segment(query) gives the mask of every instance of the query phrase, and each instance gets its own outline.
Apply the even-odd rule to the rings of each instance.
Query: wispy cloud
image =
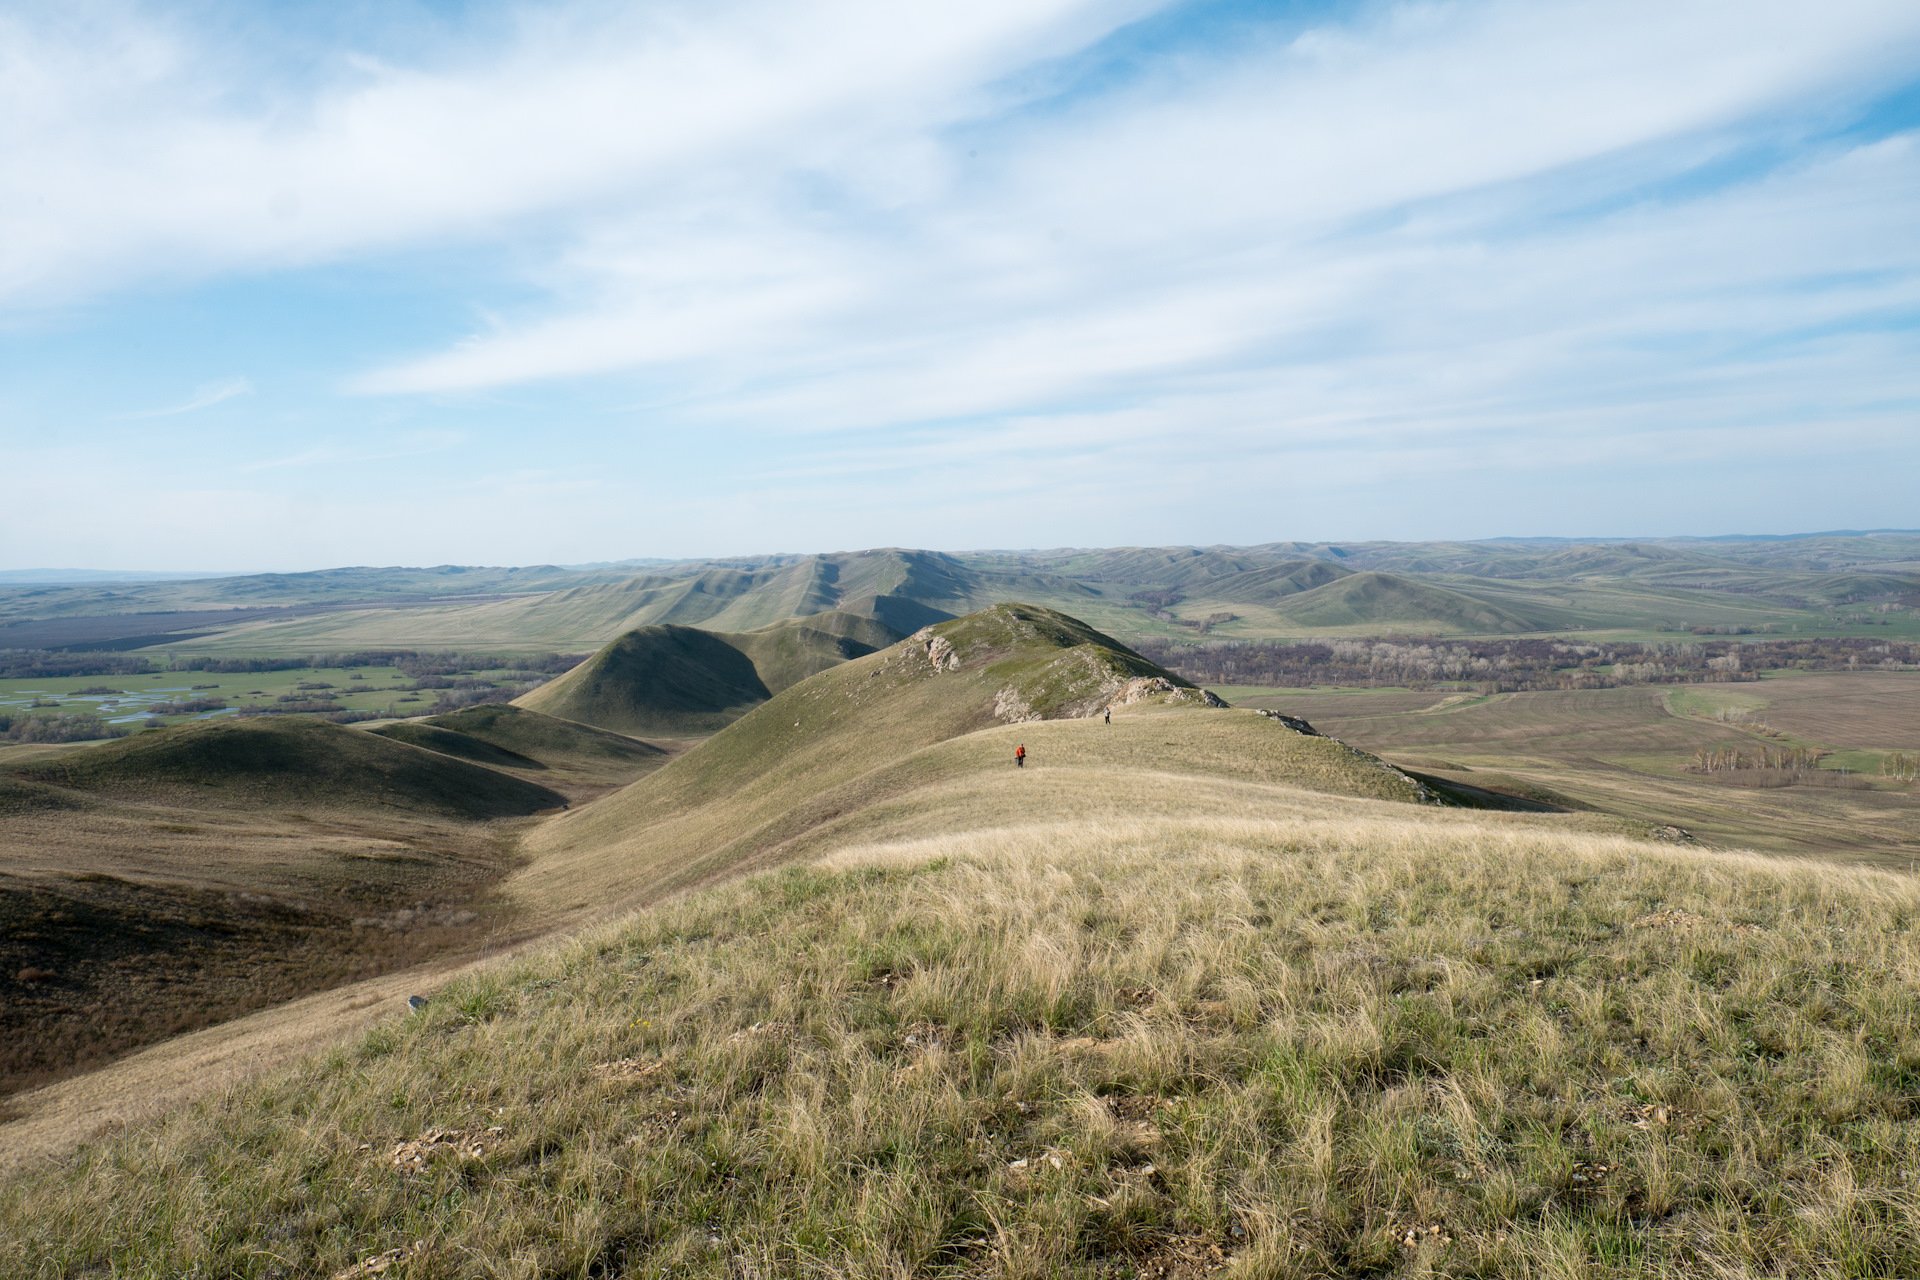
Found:
[[[127,413],[118,416],[123,420],[137,420],[176,417],[197,412],[236,398],[250,394],[255,390],[252,382],[244,377],[233,377],[203,384],[182,402],[162,408]]]
[[[345,463],[361,464],[424,457],[454,448],[465,442],[465,433],[445,430],[406,432],[386,444],[371,446],[346,441],[334,442],[306,448],[290,454],[263,459],[237,465],[234,469],[238,474],[254,474]]]
[[[462,273],[426,258],[416,318],[305,377],[343,400],[285,416],[300,444],[257,439],[260,461],[222,465],[251,485],[295,488],[304,470],[426,447],[364,421],[490,423],[496,450],[466,449],[393,524],[457,507],[539,432],[594,460],[591,489],[527,497],[545,528],[631,532],[630,553],[919,540],[983,546],[1042,506],[1056,524],[1030,540],[1192,538],[1284,536],[1275,511],[1377,533],[1511,504],[1513,520],[1632,519],[1604,489],[1636,493],[1635,510],[1731,510],[1773,494],[1815,510],[1797,474],[1852,464],[1865,494],[1919,463],[1920,303],[1920,141],[1911,107],[1875,110],[1920,83],[1920,7],[1875,0],[1405,0],[1233,10],[1161,0],[989,0],[907,7],[878,0],[670,0],[638,10],[582,1],[496,10],[462,25],[379,32],[379,58],[289,36],[277,52],[231,37],[245,22],[202,25],[128,1],[90,20],[0,15],[0,186],[35,198],[0,203],[0,315],[334,265],[328,296],[352,327],[348,269],[374,262],[397,293],[417,251],[462,254]],[[1656,474],[1714,458],[1758,468],[1743,496]],[[144,418],[190,413],[251,389],[237,378]],[[580,543],[538,555],[593,560],[617,550]],[[1580,518],[1551,497],[1583,493]]]

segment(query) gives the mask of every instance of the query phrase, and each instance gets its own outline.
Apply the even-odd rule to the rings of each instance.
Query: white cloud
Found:
[[[623,212],[609,211],[556,270],[554,309],[361,378],[360,390],[438,392],[633,369],[678,382],[720,418],[816,430],[1040,409],[1076,397],[1117,394],[1221,363],[1258,367],[1281,345],[1361,327],[1390,337],[1397,326],[1376,308],[1407,305],[1407,282],[1450,277],[1476,292],[1439,309],[1519,332],[1588,325],[1581,314],[1471,261],[1505,259],[1556,179],[1602,160],[1617,170],[1588,189],[1606,198],[1730,150],[1781,113],[1825,115],[1833,102],[1871,91],[1916,59],[1920,12],[1857,0],[1821,9],[1770,0],[1740,5],[1597,4],[1400,6],[1361,26],[1322,29],[1076,103],[1036,125],[917,138],[940,158],[915,166],[917,202],[825,212],[759,171],[716,166]],[[1766,262],[1726,260],[1751,228],[1705,228],[1682,207],[1648,209],[1639,238],[1672,242],[1658,269],[1731,289],[1747,274],[1775,280]],[[1674,305],[1674,276],[1626,273],[1606,280],[1569,255],[1592,247],[1550,237],[1517,251],[1529,267],[1559,275],[1598,305],[1646,311],[1645,288]],[[1809,184],[1748,215],[1820,237],[1829,214],[1861,221]],[[1882,251],[1912,206],[1893,191],[1866,194],[1874,235],[1820,249],[1865,260]],[[858,191],[860,177],[828,168],[813,179]],[[1355,232],[1353,220],[1391,216],[1415,224]],[[958,148],[985,144],[993,157],[970,171]],[[1610,221],[1607,244],[1628,236],[1630,217]],[[1884,167],[1911,178],[1910,155]],[[1409,319],[1436,319],[1429,299]]]
[[[120,416],[123,421],[174,417],[193,413],[253,392],[255,387],[246,377],[230,377],[201,385],[183,402],[156,409],[131,412]]]
[[[1895,428],[1920,400],[1920,359],[1900,319],[1920,311],[1920,138],[1847,136],[1862,104],[1920,73],[1920,8],[1874,0],[1554,0],[1364,4],[1223,46],[1199,42],[1081,81],[1063,64],[1155,6],[1154,0],[1001,0],[963,5],[676,3],[643,14],[590,5],[519,11],[461,45],[376,61],[329,52],[316,75],[279,88],[247,80],[248,56],[132,10],[85,30],[0,17],[0,188],[33,196],[0,203],[0,306],[37,307],[166,277],[256,271],[458,242],[498,256],[468,302],[476,328],[352,373],[345,389],[458,411],[491,389],[574,382],[641,410],[578,428],[614,459],[622,431],[752,445],[717,486],[654,484],[646,510],[677,538],[636,551],[901,540],[886,512],[975,545],[967,506],[996,522],[1042,492],[1077,522],[1185,503],[1202,519],[1308,483],[1331,493],[1419,472],[1529,474],[1807,449],[1914,450]],[[547,518],[617,528],[621,503],[591,486],[541,509]],[[325,458],[292,454],[243,469],[287,473]]]
[[[521,12],[506,51],[455,58],[443,67],[403,67],[336,55],[323,85],[310,93],[229,83],[235,51],[209,50],[132,8],[94,24],[0,18],[0,188],[32,194],[0,205],[0,299],[53,300],[140,277],[307,261],[452,235],[484,235],[527,213],[576,208],[692,179],[719,163],[751,166],[873,137],[899,136],[972,110],[979,85],[1015,67],[1078,48],[1141,10],[1140,0],[972,0],[967,5],[901,6],[874,0],[826,0],[806,6],[737,2],[725,4],[666,3],[631,12],[589,5]]]

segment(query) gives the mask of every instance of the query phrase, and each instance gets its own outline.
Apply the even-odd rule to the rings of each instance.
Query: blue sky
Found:
[[[952,548],[1386,538],[1754,532],[1920,525],[1920,10],[1907,0],[1541,0],[1339,4],[1045,0],[480,4],[0,3],[0,445],[6,460],[0,567],[290,569],[349,563],[522,563],[907,545]]]

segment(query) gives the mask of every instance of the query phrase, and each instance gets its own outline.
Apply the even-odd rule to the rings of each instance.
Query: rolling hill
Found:
[[[1008,604],[938,625],[799,682],[631,787],[538,826],[508,895],[552,919],[644,907],[434,989],[420,1012],[365,1013],[329,1050],[9,1179],[0,1189],[0,1274],[458,1275],[480,1269],[538,1276],[1326,1276],[1906,1275],[1920,1273],[1912,1031],[1920,893],[1910,875],[1657,844],[1600,817],[1445,810],[1371,756],[1210,700],[1092,628],[1044,608]]]
[[[302,716],[212,721],[147,733],[19,769],[18,777],[87,794],[217,807],[289,806],[318,801],[349,801],[356,805],[467,819],[521,816],[564,806],[564,798],[547,788],[461,760],[361,731]]]
[[[775,556],[757,562],[693,564],[672,572],[632,575],[608,582],[601,573],[579,585],[527,596],[430,607],[363,609],[243,626],[195,644],[211,651],[271,647],[281,651],[311,651],[370,645],[481,647],[602,645],[642,625],[677,625],[733,633],[757,630],[796,618],[830,612],[850,613],[876,621],[895,635],[1002,599],[1022,588],[1044,584],[1065,597],[1089,594],[1086,588],[1061,580],[1041,584],[1031,573],[978,573],[942,553],[884,549],[803,557]]]
[[[507,704],[482,704],[439,716],[391,723],[372,729],[373,733],[505,772],[561,793],[572,804],[584,803],[660,767],[672,754],[665,747],[587,725]]]
[[[654,745],[580,723],[505,704],[484,704],[421,720],[391,725],[378,731],[391,735],[409,725],[431,728],[536,763],[539,767],[551,769],[596,766],[613,766],[643,769],[663,761],[666,753]]]
[[[307,995],[448,955],[472,952],[518,927],[494,889],[517,860],[512,844],[516,823],[566,805],[556,788],[352,728],[295,717],[210,722],[44,753],[0,772],[0,1092],[97,1066],[148,1045]]]
[[[542,825],[526,842],[529,864],[507,886],[537,910],[570,912],[648,900],[665,892],[790,859],[883,812],[921,813],[911,796],[933,781],[997,790],[1012,771],[1011,752],[1024,741],[1033,757],[1022,779],[1055,768],[1099,772],[1103,751],[1134,766],[1159,757],[1169,769],[1202,760],[1220,771],[1404,799],[1415,799],[1420,788],[1373,758],[1325,738],[1302,736],[1256,714],[1224,711],[1217,699],[1074,619],[1035,605],[1002,605],[921,631],[889,649],[838,665],[784,691],[665,767],[602,801]],[[1096,718],[1114,707],[1113,726]]]
[[[515,704],[528,710],[628,735],[671,737],[695,736],[717,730],[782,690],[824,669],[892,644],[898,637],[877,620],[833,611],[779,623],[756,632],[729,634],[670,624],[649,625],[627,633],[572,670],[520,697]]]
[[[1696,625],[1853,634],[1860,620],[1843,611],[1863,605],[1901,613],[1920,609],[1920,534],[1883,532],[1752,538],[1526,539],[1420,543],[1283,541],[1248,547],[1140,547],[951,553],[898,548],[807,555],[781,554],[679,562],[626,562],[575,568],[354,568],[188,581],[68,584],[0,584],[0,648],[168,648],[201,654],[314,653],[373,647],[510,651],[591,649],[643,625],[670,624],[738,634],[821,612],[846,612],[876,620],[897,634],[1000,602],[1029,599],[1093,621],[1117,635],[1178,637],[1197,614],[1236,612],[1215,634],[1243,638],[1305,636],[1363,626],[1461,636],[1510,633],[1514,614],[1548,631],[1684,629]],[[1343,572],[1380,572],[1479,602],[1422,598],[1370,588],[1358,608],[1332,607],[1330,617],[1359,616],[1356,624],[1290,617],[1277,603],[1297,585],[1310,589]],[[1188,602],[1182,619],[1156,615],[1170,594]]]
[[[1289,620],[1311,629],[1357,628],[1436,634],[1528,632],[1539,628],[1539,623],[1514,610],[1460,591],[1385,572],[1363,571],[1342,575],[1320,586],[1286,598],[1280,606]]]

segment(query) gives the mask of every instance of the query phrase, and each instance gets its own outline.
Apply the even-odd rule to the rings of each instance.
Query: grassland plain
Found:
[[[305,705],[324,703],[351,712],[388,716],[418,715],[433,705],[440,692],[389,666],[305,667],[266,672],[171,671],[153,674],[97,676],[47,676],[0,680],[0,713],[26,711],[37,703],[56,714],[91,713],[121,729],[135,729],[154,723],[171,725],[235,714],[239,708],[285,706],[284,698]],[[510,667],[476,666],[456,674],[462,680],[494,683],[526,678],[527,673]],[[195,703],[225,704],[223,708],[175,712],[168,708]],[[7,747],[0,744],[0,761],[6,761]],[[509,686],[508,698],[521,686]]]
[[[0,1189],[0,1269],[20,1277],[389,1274],[408,1277],[733,1276],[1911,1275],[1920,1270],[1920,1123],[1918,889],[1906,876],[1662,847],[1558,828],[1556,819],[1448,813],[1269,789],[1251,809],[1167,813],[1181,791],[1160,773],[1109,779],[1134,802],[1105,821],[1011,822],[991,804],[939,834],[847,844],[814,863],[691,896],[451,986],[415,1016]]]
[[[1879,762],[1888,752],[1920,750],[1920,673],[1864,672],[1803,674],[1748,683],[1482,695],[1441,690],[1233,690],[1237,704],[1283,708],[1352,743],[1404,767],[1463,782],[1617,813],[1649,824],[1674,823],[1717,845],[1860,860],[1905,867],[1920,857],[1920,789],[1878,777]],[[1698,752],[1733,747],[1751,751],[1783,745],[1831,751],[1833,767],[1811,776],[1710,776],[1688,771]]]

